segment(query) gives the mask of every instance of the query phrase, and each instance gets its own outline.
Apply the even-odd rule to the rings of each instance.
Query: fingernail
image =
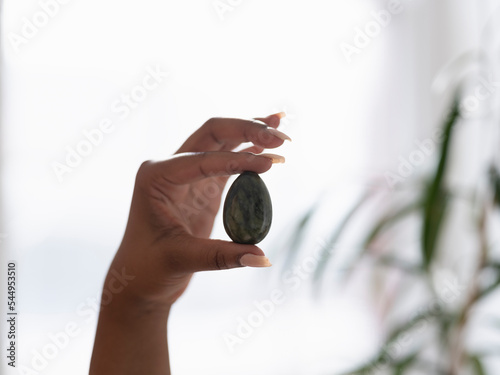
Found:
[[[269,267],[272,265],[271,264],[268,258],[264,256],[260,256],[252,254],[244,254],[240,259],[240,263],[242,266],[253,267]]]
[[[282,111],[282,112],[277,113],[276,115],[279,116],[280,120],[281,119],[285,117],[286,117],[286,113]]]
[[[273,135],[283,140],[284,141],[289,140],[287,141],[291,141],[291,139],[289,136],[282,132],[276,129],[272,128],[267,128],[267,131]]]
[[[273,164],[284,163],[285,163],[285,157],[284,157],[280,155],[268,153],[263,153],[265,154],[258,154],[258,156],[266,157],[267,158],[271,159]]]

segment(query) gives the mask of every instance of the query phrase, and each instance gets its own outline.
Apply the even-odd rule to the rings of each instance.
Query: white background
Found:
[[[24,16],[31,20],[41,8],[37,0],[5,0],[2,12],[2,151],[3,227],[2,260],[17,260],[19,271],[19,363],[32,368],[33,356],[51,342],[48,335],[61,331],[71,321],[78,325],[80,334],[46,364],[43,374],[85,374],[88,370],[96,319],[87,301],[98,296],[107,268],[123,235],[136,169],[143,160],[169,157],[191,133],[211,117],[257,117],[284,110],[289,114],[282,127],[294,140],[277,151],[288,160],[263,176],[273,199],[275,217],[270,235],[260,245],[275,265],[267,270],[247,269],[197,275],[171,315],[169,330],[172,369],[174,374],[324,374],[349,367],[377,349],[379,322],[369,309],[369,302],[355,287],[342,291],[328,286],[319,301],[312,301],[307,279],[296,292],[281,280],[282,247],[298,217],[326,190],[324,213],[307,245],[312,249],[330,232],[368,181],[384,181],[383,173],[396,169],[399,157],[412,151],[414,139],[429,137],[449,97],[431,89],[435,78],[447,63],[477,45],[490,10],[471,1],[406,1],[403,10],[349,63],[339,47],[342,42],[353,44],[356,28],[362,28],[374,18],[370,11],[386,9],[386,1],[349,1],[245,0],[220,17],[211,0],[69,1],[37,34],[16,50],[8,38],[11,33],[21,34]],[[252,301],[267,299],[275,287],[287,293],[286,302],[231,354],[224,342],[224,333],[235,333],[239,317],[246,318],[255,308]],[[115,130],[60,182],[52,169],[53,162],[64,162],[67,146],[74,147],[83,139],[82,130],[96,128],[103,118],[115,118]],[[111,111],[112,103],[141,83],[148,66],[158,66],[170,75],[123,121]],[[212,237],[227,239],[218,217]]]

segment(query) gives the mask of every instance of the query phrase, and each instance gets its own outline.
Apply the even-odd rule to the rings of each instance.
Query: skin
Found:
[[[254,154],[260,153],[266,148],[280,147],[284,141],[267,130],[279,126],[281,115],[275,114],[255,121],[249,120],[217,118],[211,119],[190,136],[172,158],[157,162],[148,161],[142,164],[137,174],[129,217],[124,237],[107,274],[90,368],[90,375],[127,374],[170,375],[167,338],[167,324],[171,306],[185,291],[194,272],[216,270],[242,267],[239,260],[244,254],[264,255],[263,251],[256,246],[209,239],[215,217],[220,206],[222,192],[230,174],[239,174],[245,170],[263,173],[272,167],[272,159]],[[253,146],[241,152],[231,152],[243,142],[252,142]]]

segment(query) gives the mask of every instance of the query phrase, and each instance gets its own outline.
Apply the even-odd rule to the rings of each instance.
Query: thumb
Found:
[[[272,265],[261,249],[253,245],[245,245],[219,240],[203,239],[191,237],[184,238],[176,248],[175,254],[170,254],[175,260],[175,271],[193,273],[191,272],[229,269],[248,266],[249,267],[268,267]]]

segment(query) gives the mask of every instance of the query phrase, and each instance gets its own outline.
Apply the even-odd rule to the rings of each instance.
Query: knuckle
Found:
[[[229,268],[226,261],[225,255],[220,251],[216,251],[214,259],[215,264],[215,268],[218,270],[228,269]]]
[[[137,173],[136,177],[138,181],[141,181],[145,179],[150,173],[151,167],[154,163],[152,161],[148,160],[141,163],[141,164],[137,172]]]
[[[253,143],[256,143],[267,144],[272,138],[268,131],[268,126],[264,124],[259,123],[255,123],[255,126],[252,132],[248,137]]]
[[[229,175],[240,173],[242,169],[240,165],[240,161],[238,160],[232,159],[228,161],[226,165],[226,173]]]
[[[213,126],[215,123],[219,122],[221,118],[219,117],[212,117],[205,122],[203,126],[208,128]]]
[[[154,163],[150,160],[146,160],[140,165],[136,175],[136,184],[142,185],[148,182],[151,176],[151,170]]]
[[[143,162],[142,162],[139,168],[139,173],[142,170],[149,169],[150,167],[153,163],[151,160],[147,160]]]

